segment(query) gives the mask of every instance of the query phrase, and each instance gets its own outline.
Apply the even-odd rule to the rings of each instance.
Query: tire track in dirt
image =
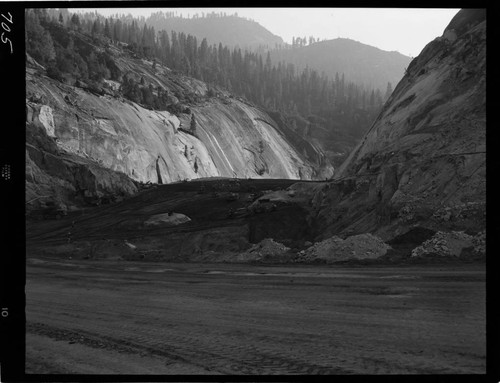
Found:
[[[94,348],[101,348],[126,353],[130,353],[143,355],[148,354],[168,358],[170,363],[181,362],[227,374],[343,374],[355,372],[341,368],[326,367],[321,365],[306,363],[279,355],[271,355],[259,353],[248,353],[243,359],[235,358],[234,349],[223,352],[219,349],[215,348],[219,352],[215,352],[204,349],[196,350],[190,347],[182,348],[171,345],[172,349],[167,351],[161,342],[154,342],[149,339],[145,342],[146,337],[139,337],[135,340],[141,341],[141,343],[82,330],[66,330],[39,323],[27,323],[27,331],[39,335],[47,336],[56,340],[82,344]],[[193,341],[188,337],[180,336],[175,339],[189,344]]]
[[[161,350],[167,342],[175,351],[175,355],[181,355],[192,364],[199,359],[206,361],[202,367],[214,369],[223,372],[228,361],[232,361],[230,369],[227,373],[242,371],[252,371],[248,374],[307,373],[310,369],[322,374],[350,373],[356,370],[333,368],[328,363],[320,364],[302,361],[306,356],[292,350],[292,354],[299,354],[294,357],[282,352],[280,339],[268,337],[256,337],[248,336],[243,339],[224,336],[224,331],[211,330],[209,335],[204,327],[192,328],[189,334],[179,335],[176,328],[169,328],[153,329],[142,326],[132,327],[128,325],[107,328],[98,325],[94,326],[87,324],[84,330],[75,328],[75,321],[70,317],[66,319],[58,318],[54,321],[50,315],[46,316],[41,312],[36,316],[59,327],[52,327],[54,332],[61,331],[80,333],[101,334],[113,334],[104,336],[123,345],[133,345],[137,348],[144,347],[148,350]],[[57,305],[57,311],[74,312],[82,308],[77,304],[68,304],[64,305]],[[109,310],[107,314],[111,317],[123,317],[124,312]],[[259,347],[250,345],[257,340]],[[147,319],[147,314],[141,315]],[[246,362],[243,366],[241,361]],[[240,343],[245,340],[244,345]],[[215,357],[216,363],[212,361]],[[207,364],[209,360],[213,362]],[[211,358],[207,359],[210,354]]]
[[[385,351],[384,355],[373,357],[376,349],[343,340],[341,345],[327,347],[319,343],[316,346],[315,354],[311,356],[317,363],[307,362],[308,355],[291,349],[289,355],[283,350],[281,338],[265,336],[247,336],[221,341],[224,337],[222,332],[214,330],[208,335],[204,328],[190,330],[189,334],[178,335],[176,326],[158,329],[136,326],[104,327],[100,325],[86,325],[85,329],[75,328],[74,319],[69,318],[65,320],[58,318],[56,327],[36,323],[28,328],[40,334],[71,340],[82,336],[95,341],[89,345],[94,348],[100,338],[99,348],[111,344],[110,349],[116,349],[121,352],[147,353],[193,364],[203,368],[229,374],[344,374],[355,373],[361,370],[376,373],[390,373],[396,369],[413,373],[442,373],[444,369],[436,368],[435,363],[415,359],[415,355],[402,356],[399,352]],[[358,357],[356,362],[341,356],[350,354],[350,347],[357,349]],[[108,313],[112,317],[122,316],[121,310]],[[69,305],[65,309],[72,312],[79,305]],[[48,315],[45,321],[50,322],[52,318]],[[343,339],[342,333],[336,336]],[[257,341],[258,346],[251,345]],[[165,344],[169,345],[167,351]],[[331,367],[336,365],[344,367]],[[102,340],[106,341],[102,346]]]
[[[178,335],[179,330],[174,327],[165,327],[163,324],[161,329],[151,328],[144,326],[134,326],[126,325],[106,328],[102,325],[90,325],[91,321],[85,321],[85,330],[75,328],[78,324],[74,321],[78,316],[63,318],[59,317],[54,320],[51,315],[44,315],[43,310],[38,313],[33,312],[31,315],[62,328],[81,333],[89,330],[96,334],[112,334],[111,339],[121,339],[121,343],[141,345],[150,350],[161,349],[167,342],[176,351],[176,355],[184,355],[193,365],[193,360],[202,359],[207,359],[207,355],[215,356],[217,363],[206,364],[202,365],[222,372],[220,360],[237,362],[231,364],[231,371],[251,371],[250,373],[305,373],[309,370],[315,370],[319,373],[328,373],[332,374],[341,372],[346,373],[352,370],[333,368],[327,364],[320,364],[308,362],[300,362],[305,356],[300,354],[293,357],[281,351],[281,342],[279,338],[246,336],[242,339],[241,335],[237,337],[228,337],[225,332],[212,329],[208,335],[204,327],[198,326],[199,328],[192,327],[188,335]],[[82,309],[80,304],[51,304],[54,311],[75,313]],[[126,316],[123,311],[110,309],[105,313],[111,318],[121,317],[124,321]],[[141,316],[147,320],[148,313],[139,314],[135,312],[134,317]],[[262,361],[266,361],[267,368],[261,368]],[[250,365],[240,365],[241,360]],[[251,344],[257,341],[258,348]],[[277,359],[282,363],[276,363]]]
[[[170,361],[178,361],[225,374],[270,374],[439,373],[466,373],[483,371],[485,363],[480,338],[482,304],[476,304],[481,294],[480,281],[452,282],[402,281],[421,286],[417,296],[408,296],[395,300],[383,294],[371,294],[383,287],[401,283],[375,277],[366,281],[360,280],[349,288],[350,277],[314,278],[305,277],[290,284],[287,278],[263,276],[250,277],[189,272],[148,273],[113,270],[41,268],[37,266],[29,269],[27,295],[27,319],[30,331],[76,342],[90,340],[90,347],[117,349],[127,352],[165,358]],[[460,301],[446,309],[441,302],[453,300],[454,296],[460,296]],[[453,334],[459,334],[468,343],[461,343]],[[412,309],[405,309],[401,302],[412,303]],[[450,323],[460,313],[460,321]],[[476,292],[467,295],[473,287]]]

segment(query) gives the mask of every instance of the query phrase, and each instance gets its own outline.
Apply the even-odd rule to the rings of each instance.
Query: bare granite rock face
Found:
[[[466,230],[477,232],[485,228],[486,175],[486,22],[484,10],[461,10],[447,28],[443,36],[429,43],[410,64],[404,77],[397,86],[368,132],[335,174],[335,181],[317,191],[313,199],[315,211],[312,218],[323,239],[334,234],[349,235],[359,233],[372,232],[388,240],[409,230],[417,225],[435,230]]]
[[[304,140],[291,142],[274,121],[264,112],[222,91],[208,98],[206,84],[197,80],[173,74],[159,63],[152,69],[152,63],[126,56],[116,48],[116,64],[122,72],[155,87],[161,87],[170,93],[172,102],[179,101],[179,97],[184,97],[182,104],[178,103],[181,112],[175,115],[165,110],[151,110],[121,97],[118,91],[120,83],[108,80],[107,88],[99,95],[83,84],[77,87],[61,83],[47,77],[31,64],[26,76],[27,106],[27,121],[42,125],[48,136],[56,138],[58,148],[67,153],[94,160],[107,169],[122,172],[134,180],[142,182],[165,183],[187,179],[219,176],[234,177],[307,179],[322,178],[333,174],[333,167],[325,161],[320,152],[316,156],[312,154],[317,149]],[[190,121],[193,114],[196,120],[195,132],[190,131]],[[302,152],[310,153],[307,158]]]
[[[27,200],[32,201],[27,210],[39,208],[40,202],[47,198],[75,206],[84,202],[114,199],[113,195],[121,197],[135,194],[138,184],[159,184],[200,178],[219,177],[308,179],[323,178],[333,175],[333,168],[318,149],[303,139],[286,134],[286,127],[277,124],[268,114],[221,89],[209,93],[207,85],[201,81],[173,73],[167,67],[130,56],[111,44],[108,50],[113,53],[115,62],[121,73],[156,89],[161,86],[168,94],[174,110],[152,110],[123,98],[120,92],[120,81],[107,80],[98,90],[80,81],[74,85],[59,82],[46,76],[45,69],[28,56],[26,73],[27,171]],[[193,130],[190,122],[194,115],[196,123]]]
[[[132,180],[123,173],[104,168],[93,160],[60,151],[53,137],[48,136],[43,125],[30,122],[27,126],[26,159],[26,209],[29,216],[34,210],[40,214],[41,210],[46,209],[48,204],[64,205],[69,212],[81,206],[113,202],[134,195],[139,190]]]
[[[52,110],[52,108],[46,105],[42,105],[39,110],[38,119],[42,125],[45,129],[48,136],[51,137],[55,137],[55,127],[53,115]]]

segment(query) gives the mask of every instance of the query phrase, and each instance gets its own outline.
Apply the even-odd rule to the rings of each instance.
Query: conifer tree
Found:
[[[197,123],[196,120],[194,113],[192,113],[191,118],[190,125],[190,129],[191,133],[196,134]]]
[[[109,38],[111,38],[111,32],[108,20],[107,18],[105,21],[104,31],[104,35]]]
[[[192,76],[207,83],[207,95],[212,97],[217,86],[225,88],[262,107],[306,118],[319,118],[330,121],[342,115],[348,120],[354,121],[360,110],[372,116],[392,91],[392,84],[388,84],[385,94],[378,89],[366,89],[349,81],[342,73],[337,73],[333,79],[309,68],[297,72],[292,64],[273,62],[267,48],[262,46],[257,52],[226,47],[221,44],[211,45],[204,38],[199,45],[195,36],[181,32],[168,32],[163,30],[156,36],[154,29],[143,19],[113,17],[103,19],[97,13],[77,14],[59,12],[59,20],[67,23],[66,28],[77,29],[97,39],[105,35],[114,41],[128,44],[127,50],[140,58],[151,60],[153,67],[160,63],[181,74]],[[105,78],[120,80],[122,75],[110,54],[87,48],[77,42],[77,37],[67,38],[57,37],[61,28],[51,28],[49,23],[58,24],[57,13],[52,12],[48,18],[38,9],[26,15],[26,51],[43,65],[55,62],[58,71],[85,80],[89,78],[98,82]],[[138,84],[131,78],[122,80],[122,93],[127,98],[151,108],[173,108],[166,91],[159,87],[154,91],[140,76]],[[309,39],[293,36],[292,46],[297,48],[320,41],[310,35]],[[172,12],[155,16],[161,18],[179,17]],[[191,131],[196,132],[196,117],[191,115]],[[223,17],[212,12],[208,17]]]
[[[72,15],[71,19],[71,23],[73,27],[73,28],[78,30],[80,27],[80,21],[79,17],[76,13]]]

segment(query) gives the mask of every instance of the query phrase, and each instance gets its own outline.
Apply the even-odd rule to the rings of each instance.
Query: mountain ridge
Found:
[[[146,24],[152,26],[158,31],[163,30],[181,32],[192,35],[201,41],[206,38],[209,44],[222,44],[230,47],[251,48],[257,48],[260,46],[268,46],[273,47],[277,44],[283,44],[283,39],[279,36],[275,35],[256,21],[232,15],[216,17],[194,17],[189,18],[179,17],[162,17],[156,13],[145,19]]]
[[[333,79],[336,74],[344,73],[347,80],[362,84],[368,88],[373,87],[385,92],[388,81],[394,85],[402,78],[405,68],[412,59],[396,51],[387,51],[355,40],[344,38],[335,39],[317,42],[306,46],[271,51],[271,59],[277,62],[281,61],[293,63],[299,70],[308,67],[324,72]]]

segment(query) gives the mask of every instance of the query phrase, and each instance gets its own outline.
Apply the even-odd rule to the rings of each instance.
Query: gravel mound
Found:
[[[379,237],[369,234],[362,234],[349,237],[344,240],[340,237],[334,236],[323,241],[315,243],[313,246],[299,253],[302,257],[303,261],[325,260],[327,263],[332,262],[343,261],[353,259],[373,259],[378,258],[386,254],[391,247],[384,242]]]
[[[432,238],[426,241],[412,251],[412,257],[420,257],[428,255],[451,256],[459,257],[463,249],[474,247],[481,251],[481,237],[483,241],[483,250],[484,252],[485,235],[478,235],[476,238],[461,231],[443,232],[439,231]]]

